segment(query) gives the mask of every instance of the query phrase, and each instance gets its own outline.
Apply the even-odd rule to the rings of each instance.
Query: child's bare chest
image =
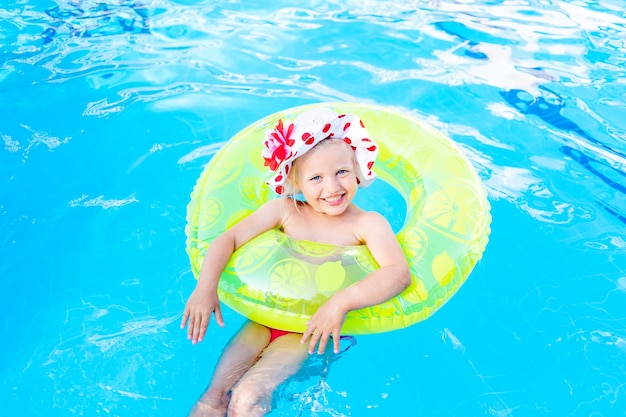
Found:
[[[334,245],[339,246],[348,246],[360,244],[355,232],[356,227],[355,222],[347,218],[340,219],[338,218],[324,218],[320,219],[313,216],[298,216],[290,220],[284,227],[284,232],[295,239],[312,241],[314,242]]]

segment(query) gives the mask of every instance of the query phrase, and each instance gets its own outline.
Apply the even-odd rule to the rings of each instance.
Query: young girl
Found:
[[[309,353],[323,353],[331,338],[335,354],[339,352],[340,335],[343,322],[349,311],[381,303],[400,293],[411,281],[408,264],[389,224],[379,213],[362,211],[353,202],[358,186],[368,186],[375,178],[372,168],[377,154],[377,146],[369,137],[360,119],[353,115],[338,115],[328,109],[316,108],[300,114],[290,125],[281,121],[265,135],[263,156],[273,175],[267,184],[283,197],[271,200],[216,238],[207,250],[197,284],[185,307],[181,327],[188,325],[188,337],[194,344],[203,340],[212,314],[220,327],[224,325],[217,290],[219,278],[234,251],[256,236],[272,228],[278,228],[292,238],[339,246],[366,245],[381,267],[361,281],[335,294],[323,304],[309,320],[304,335],[281,331],[248,321],[234,337],[220,358],[209,387],[191,411],[193,416],[263,416],[270,411],[272,395],[277,386],[299,369]],[[304,201],[294,199],[293,195],[302,193]]]

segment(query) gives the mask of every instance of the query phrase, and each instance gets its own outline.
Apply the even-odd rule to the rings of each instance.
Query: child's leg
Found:
[[[257,360],[264,348],[268,345],[270,334],[268,327],[249,321],[243,326],[226,347],[219,360],[208,388],[195,405],[190,413],[192,417],[203,416],[226,416],[227,409],[230,398],[230,390]]]
[[[243,376],[233,389],[228,411],[228,417],[252,417],[263,416],[271,410],[271,402],[273,393],[279,384],[299,370],[302,364],[308,356],[307,350],[308,346],[300,344],[301,334],[287,334],[276,339],[264,350],[260,358]]]

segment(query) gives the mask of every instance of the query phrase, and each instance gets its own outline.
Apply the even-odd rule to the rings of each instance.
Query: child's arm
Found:
[[[202,341],[213,313],[219,326],[224,326],[217,290],[219,279],[223,270],[227,264],[234,251],[256,236],[280,224],[282,209],[282,199],[275,199],[270,201],[217,237],[208,248],[203,261],[197,284],[186,304],[181,323],[181,329],[188,323],[188,337],[194,344]]]
[[[328,339],[332,334],[335,354],[339,352],[340,333],[346,314],[350,311],[378,304],[388,300],[401,292],[411,283],[411,276],[406,258],[388,222],[379,213],[365,213],[359,221],[358,227],[363,240],[378,263],[380,267],[362,280],[351,286],[337,293],[321,306],[308,322],[306,330],[301,339],[301,343],[305,343],[310,336],[309,347],[309,354],[313,352],[319,341],[318,353],[322,353],[325,349]]]

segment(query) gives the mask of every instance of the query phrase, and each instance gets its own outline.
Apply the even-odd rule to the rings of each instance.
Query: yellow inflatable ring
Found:
[[[327,103],[297,107],[276,113],[256,122],[239,132],[215,155],[201,175],[192,193],[187,212],[187,249],[194,275],[198,276],[205,251],[216,236],[276,195],[264,182],[269,173],[261,158],[263,133],[281,118],[293,120],[296,115],[314,106],[324,105],[339,113],[356,114],[363,120],[371,137],[379,144],[379,156],[374,168],[379,178],[394,187],[405,199],[407,208],[406,220],[397,237],[411,268],[412,284],[399,295],[380,305],[349,312],[342,328],[343,334],[368,334],[400,329],[426,319],[445,303],[462,285],[481,256],[487,244],[491,217],[485,191],[474,169],[450,139],[430,126],[411,116],[382,107],[355,103]],[[291,239],[278,230],[271,230],[250,241],[235,252],[220,279],[218,290],[221,301],[234,310],[252,320],[270,327],[303,333],[309,316],[335,292],[361,279],[378,266],[365,246],[338,247]]]

